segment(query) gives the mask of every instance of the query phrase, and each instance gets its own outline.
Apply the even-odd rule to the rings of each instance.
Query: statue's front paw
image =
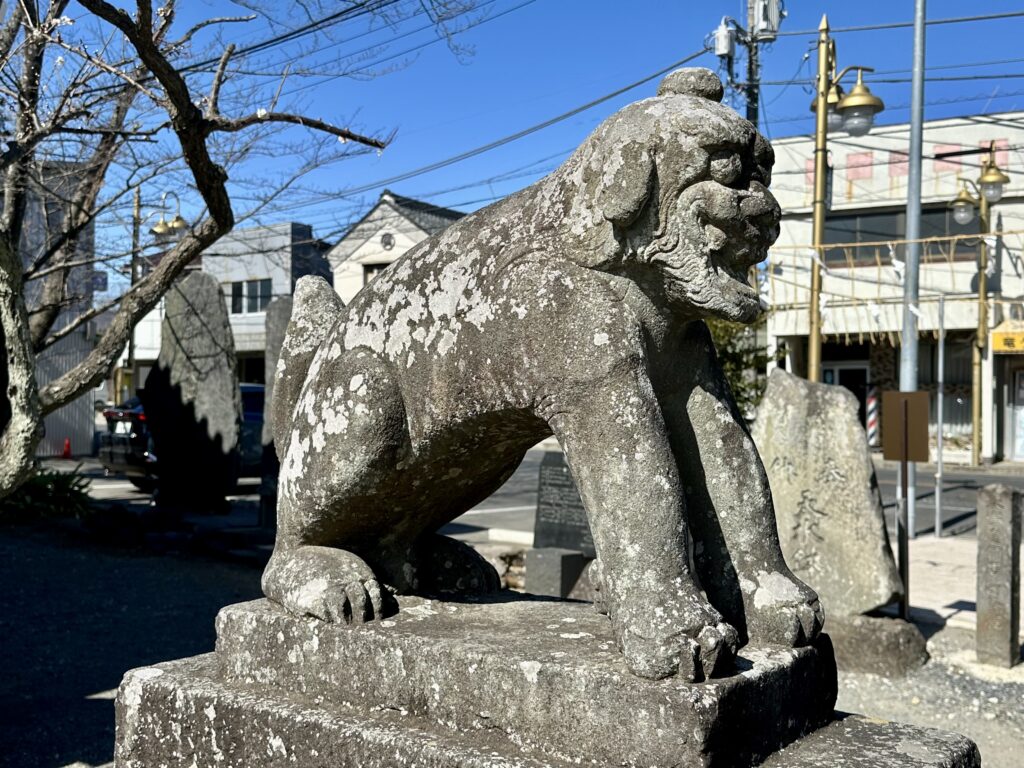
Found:
[[[771,644],[795,647],[809,644],[820,634],[824,624],[824,611],[816,592],[787,571],[772,572],[760,571],[752,576],[741,577],[740,582],[744,600],[748,632],[751,643],[756,645]]]
[[[734,628],[723,621],[700,630],[695,638],[683,633],[666,636],[645,637],[633,629],[627,629],[622,638],[623,653],[626,661],[633,673],[648,679],[658,679],[675,676],[688,682],[704,682],[728,667],[738,651],[738,634]]]
[[[648,601],[637,601],[620,613],[613,604],[608,606],[626,662],[634,673],[644,678],[655,679],[676,676],[689,682],[701,682],[728,668],[735,656],[739,646],[738,634],[735,628],[724,621],[719,613],[707,603],[695,589],[681,589],[668,594],[650,595]]]
[[[314,617],[328,622],[358,624],[381,618],[395,611],[395,602],[391,592],[381,585],[371,568],[362,559],[351,553],[340,549],[318,546],[301,546],[296,548],[275,551],[264,573],[262,582],[265,595],[294,615]]]
[[[364,580],[358,579],[346,582],[332,582],[326,579],[321,579],[306,585],[292,598],[290,610],[334,623],[361,624],[384,616],[385,591],[374,577]]]

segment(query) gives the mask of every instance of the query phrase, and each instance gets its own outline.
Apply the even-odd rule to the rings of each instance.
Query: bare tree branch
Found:
[[[232,43],[227,46],[222,55],[212,83],[208,99],[207,112],[207,118],[215,118],[219,113],[219,100],[220,90],[226,74],[226,68],[229,60],[235,49],[235,45]]]
[[[384,149],[392,138],[381,140],[361,135],[344,128],[337,127],[323,121],[305,116],[281,112],[258,111],[243,118],[232,119],[221,117],[212,118],[206,121],[212,130],[223,132],[237,132],[258,124],[273,122],[293,124],[313,129],[370,147],[380,149]]]
[[[36,345],[36,353],[41,352],[72,333],[86,323],[116,306],[122,302],[128,294],[118,296],[103,304],[98,305],[86,311]]]
[[[196,33],[208,27],[222,24],[247,22],[255,20],[258,16],[252,15],[233,17],[218,17],[204,20],[195,24],[181,37],[173,41],[169,41],[169,47],[173,49],[178,49],[190,42]]]

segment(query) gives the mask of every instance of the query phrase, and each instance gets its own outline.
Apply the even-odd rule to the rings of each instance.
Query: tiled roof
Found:
[[[381,193],[381,199],[389,202],[401,213],[424,231],[432,235],[444,230],[455,221],[465,216],[467,214],[451,209],[445,208],[410,198],[401,196],[386,189]]]

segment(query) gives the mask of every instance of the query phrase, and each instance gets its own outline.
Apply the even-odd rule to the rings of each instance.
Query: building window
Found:
[[[888,264],[890,256],[885,245],[858,246],[862,243],[873,243],[904,240],[906,231],[906,220],[905,211],[847,213],[833,212],[826,219],[824,240],[826,244],[843,244],[844,248],[833,248],[825,250],[825,262],[842,263],[849,257],[855,262],[875,263],[878,257]],[[954,224],[950,210],[946,205],[922,209],[920,226],[921,238],[939,237],[957,234],[977,234],[979,230],[978,218],[965,227]],[[955,258],[971,258],[977,253],[976,242],[961,240],[952,245]],[[895,253],[899,259],[905,259],[905,244],[894,244]]]
[[[252,314],[264,312],[271,301],[272,295],[272,281],[268,279],[241,281],[231,283],[231,295],[230,308],[231,314]]]
[[[363,268],[364,286],[370,282],[390,264],[378,263],[376,264],[364,264]]]

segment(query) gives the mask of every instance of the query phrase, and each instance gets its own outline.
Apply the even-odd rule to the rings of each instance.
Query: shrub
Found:
[[[0,522],[20,522],[45,518],[83,518],[91,510],[91,501],[87,493],[90,480],[80,472],[81,464],[70,472],[63,472],[37,467],[32,476],[15,491],[0,500]]]

